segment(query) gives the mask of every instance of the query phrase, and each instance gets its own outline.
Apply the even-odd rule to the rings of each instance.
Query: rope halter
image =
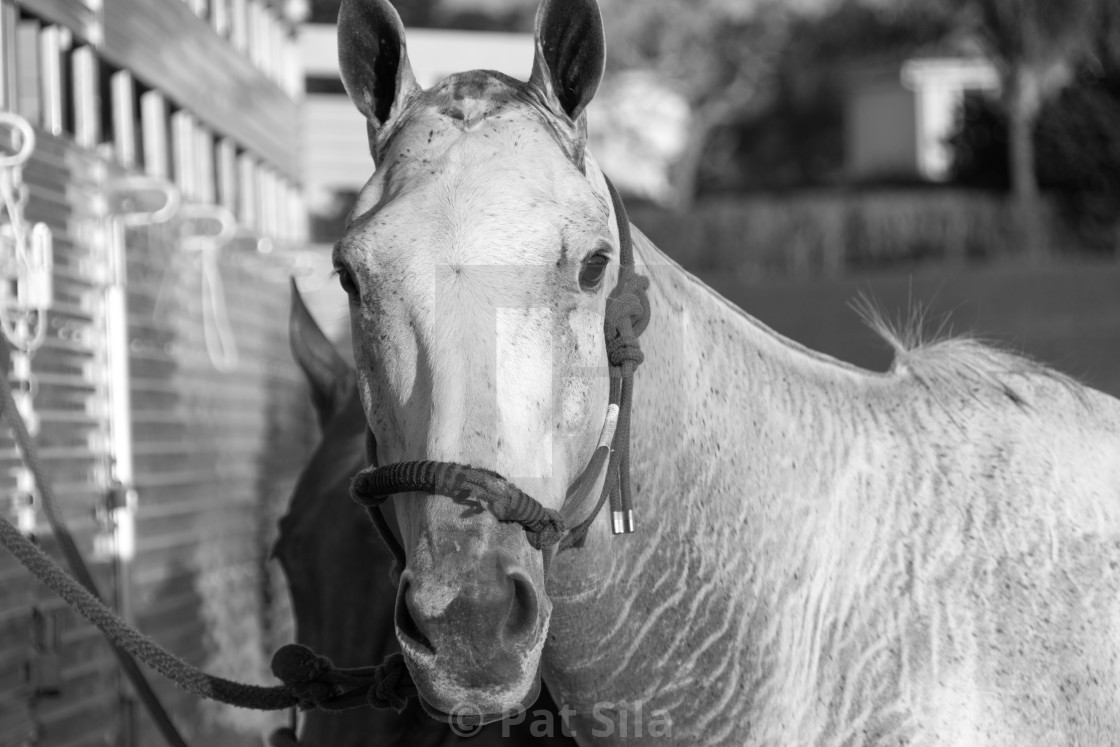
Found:
[[[637,339],[649,323],[648,278],[635,273],[629,217],[614,185],[607,179],[619,231],[620,265],[617,283],[608,296],[604,318],[604,333],[610,370],[610,404],[600,443],[585,468],[570,488],[561,512],[548,509],[495,471],[455,463],[431,461],[402,462],[381,467],[374,465],[358,473],[351,483],[351,497],[365,507],[381,538],[397,560],[391,574],[395,584],[405,563],[405,553],[378,507],[389,497],[399,493],[417,492],[449,496],[453,501],[488,509],[500,521],[521,524],[532,547],[542,550],[559,543],[560,549],[583,546],[589,528],[609,496],[611,504],[611,522],[613,534],[631,533],[634,527],[629,470],[629,433],[634,369],[645,359]],[[576,524],[571,512],[578,509],[600,475],[605,461],[608,472],[599,499],[589,516]],[[367,453],[372,464],[375,460],[371,433]]]

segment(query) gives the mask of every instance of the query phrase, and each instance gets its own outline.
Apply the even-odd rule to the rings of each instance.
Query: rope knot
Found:
[[[628,362],[633,363],[635,367],[644,361],[638,338],[648,324],[650,317],[650,307],[647,293],[649,278],[636,274],[631,267],[621,267],[618,284],[609,297],[604,320],[605,341],[610,365],[617,368]]]
[[[316,654],[308,648],[299,644],[287,644],[276,651],[272,659],[271,666],[274,675],[283,682],[286,688],[299,702],[300,708],[305,710],[317,707],[336,695],[336,687],[327,679],[334,668],[332,662],[325,657]]]
[[[376,508],[384,502],[390,495],[377,491],[378,481],[375,468],[370,467],[360,471],[351,479],[350,490],[351,497],[357,502],[369,509]]]
[[[527,528],[527,540],[533,548],[539,550],[557,543],[561,541],[566,531],[565,523],[558,513],[550,510],[553,515],[542,521],[532,529]]]
[[[408,704],[408,698],[415,696],[417,692],[402,655],[398,652],[387,657],[378,668],[374,682],[369,686],[366,697],[368,705],[380,709],[391,708],[398,713],[402,712]]]

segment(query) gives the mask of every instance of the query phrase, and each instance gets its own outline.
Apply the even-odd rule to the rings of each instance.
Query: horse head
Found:
[[[345,89],[366,120],[376,171],[361,192],[332,258],[349,301],[359,392],[380,465],[422,460],[462,463],[498,472],[549,509],[558,510],[597,446],[608,409],[609,383],[602,316],[618,272],[618,235],[606,182],[586,151],[585,109],[600,82],[605,55],[602,22],[594,0],[545,0],[537,13],[534,64],[528,83],[495,72],[476,71],[452,75],[428,90],[419,87],[411,72],[401,20],[387,0],[344,0],[339,16],[339,56]],[[547,552],[532,548],[522,528],[441,495],[411,494],[395,497],[391,508],[407,558],[396,599],[396,633],[425,707],[434,715],[474,713],[482,723],[525,707],[535,699],[552,606],[545,590]]]

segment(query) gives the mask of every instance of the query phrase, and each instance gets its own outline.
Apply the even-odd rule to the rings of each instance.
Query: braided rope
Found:
[[[259,710],[282,710],[297,706],[304,709],[317,708],[336,711],[363,705],[401,710],[416,691],[400,654],[387,658],[381,665],[358,669],[338,669],[325,657],[318,656],[302,645],[289,644],[280,648],[273,657],[272,672],[285,684],[272,686],[246,684],[208,674],[169,652],[122,620],[98,598],[77,583],[37,546],[25,537],[6,519],[0,518],[0,542],[26,568],[99,630],[120,650],[149,666],[182,689],[197,696],[244,708]]]
[[[0,334],[0,416],[5,416],[24,461],[33,478],[40,499],[39,503],[52,529],[58,546],[68,566],[81,584],[95,598],[101,598],[94,579],[83,559],[57,507],[57,501],[50,483],[46,478],[46,472],[35,448],[33,439],[14,400],[7,374],[11,366],[11,346],[6,336]],[[140,701],[148,712],[161,735],[170,747],[187,747],[186,743],[142,671],[129,655],[116,646],[112,646],[113,653]]]
[[[351,482],[351,496],[368,509],[376,508],[391,495],[403,492],[424,492],[445,495],[459,503],[488,508],[499,521],[519,523],[524,527],[531,545],[537,549],[559,542],[565,529],[563,520],[558,513],[543,506],[496,472],[453,463],[430,461],[415,461],[365,469],[358,473]]]
[[[98,597],[92,578],[55,507],[54,494],[39,457],[38,450],[14,402],[6,374],[9,352],[6,342],[0,340],[0,414],[9,424],[18,446],[35,479],[42,502],[64,551],[85,584],[80,584],[5,518],[0,515],[0,543],[30,572],[104,634],[125,670],[140,672],[135,661],[140,660],[182,689],[194,695],[239,707],[258,710],[284,710],[294,706],[340,710],[361,705],[401,709],[416,692],[402,658],[390,658],[378,666],[360,669],[340,669],[302,646],[291,643],[275,652],[272,671],[285,684],[272,686],[246,684],[208,674],[171,653],[124,621]],[[175,731],[167,741],[186,747]],[[147,684],[141,674],[137,690]],[[161,708],[153,713],[158,719]]]
[[[619,411],[612,438],[605,449],[597,448],[589,463],[569,491],[565,506],[579,504],[607,461],[607,475],[600,497],[589,516],[571,526],[565,537],[566,517],[542,505],[496,472],[448,462],[416,461],[377,467],[372,433],[367,433],[367,457],[371,466],[357,474],[351,484],[351,497],[366,508],[378,532],[396,560],[390,574],[395,584],[406,561],[404,549],[392,534],[379,508],[390,495],[409,492],[435,493],[489,509],[499,521],[522,524],[531,545],[538,550],[560,542],[560,550],[582,547],[591,525],[609,496],[613,512],[632,512],[632,495],[630,479],[629,436],[634,370],[645,360],[638,339],[649,323],[651,312],[648,296],[649,278],[635,273],[632,238],[627,211],[614,185],[606,178],[619,230],[620,264],[618,280],[608,297],[604,318],[604,336],[611,373],[610,403]]]

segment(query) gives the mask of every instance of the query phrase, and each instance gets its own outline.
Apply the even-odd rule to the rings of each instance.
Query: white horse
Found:
[[[397,635],[425,707],[437,717],[472,712],[485,722],[531,703],[541,672],[579,741],[731,745],[1103,745],[1120,743],[1120,402],[1015,356],[964,339],[903,346],[889,374],[870,373],[804,349],[735,308],[636,235],[637,270],[651,279],[652,318],[641,340],[646,358],[635,379],[632,443],[637,532],[612,538],[606,515],[595,521],[584,547],[557,553],[548,569],[521,529],[437,495],[399,495],[390,506],[408,557],[397,598]],[[601,438],[608,397],[603,321],[605,298],[617,275],[618,233],[605,179],[586,149],[584,109],[600,81],[606,51],[595,0],[544,0],[536,20],[536,60],[527,84],[486,70],[454,75],[425,91],[414,82],[399,18],[386,0],[344,0],[339,21],[340,59],[346,89],[368,123],[376,172],[362,191],[333,258],[349,300],[361,398],[381,464],[426,459],[468,463],[500,472],[546,506],[557,510]]]

